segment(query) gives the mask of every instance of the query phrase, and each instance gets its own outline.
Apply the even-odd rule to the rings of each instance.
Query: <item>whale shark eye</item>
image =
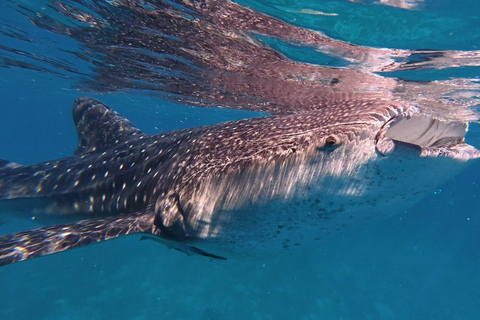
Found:
[[[333,135],[329,136],[325,139],[325,144],[328,146],[334,146],[338,144],[339,144],[340,141],[339,141],[338,137],[337,137]]]

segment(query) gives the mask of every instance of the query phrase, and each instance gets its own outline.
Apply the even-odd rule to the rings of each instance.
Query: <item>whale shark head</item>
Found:
[[[202,155],[193,167],[205,169],[208,174],[200,170],[186,170],[189,179],[170,199],[169,208],[174,208],[177,214],[160,210],[158,222],[175,234],[192,236],[198,239],[207,239],[215,245],[207,250],[219,251],[219,247],[237,252],[278,252],[288,247],[280,238],[287,239],[300,245],[312,244],[316,241],[374,219],[391,216],[411,206],[464,168],[469,160],[480,157],[480,151],[464,142],[469,125],[464,122],[443,120],[420,114],[417,109],[388,101],[332,102],[330,108],[309,112],[256,119],[228,125],[228,129],[196,139],[197,146],[188,146],[196,153],[203,152],[209,163],[202,162]],[[248,134],[237,128],[246,126]],[[228,149],[222,147],[222,142],[228,144]],[[209,156],[220,153],[220,158]],[[229,144],[230,139],[238,142]]]

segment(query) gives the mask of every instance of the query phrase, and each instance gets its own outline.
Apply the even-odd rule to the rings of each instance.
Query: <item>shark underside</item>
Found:
[[[319,110],[249,119],[152,135],[145,134],[120,115],[94,99],[80,98],[74,102],[73,117],[80,143],[73,157],[26,166],[0,160],[0,200],[36,198],[45,200],[38,211],[48,214],[83,216],[85,220],[0,236],[0,266],[130,234],[142,234],[182,251],[220,259],[235,254],[269,254],[288,249],[292,246],[311,244],[339,231],[363,224],[369,220],[393,214],[409,206],[463,168],[468,160],[480,157],[479,151],[464,142],[468,123],[445,122],[417,114],[415,109],[394,101],[382,100],[334,101]]]

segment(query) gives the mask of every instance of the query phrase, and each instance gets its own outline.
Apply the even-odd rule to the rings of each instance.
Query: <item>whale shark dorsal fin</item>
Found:
[[[126,119],[100,102],[94,99],[85,97],[76,99],[73,106],[73,118],[77,131],[79,142],[75,154],[84,154],[89,153],[102,152],[118,143],[128,140],[143,138],[146,135],[133,125]]]
[[[22,166],[16,163],[12,162],[2,159],[0,159],[0,170],[5,169],[9,169],[18,168]]]

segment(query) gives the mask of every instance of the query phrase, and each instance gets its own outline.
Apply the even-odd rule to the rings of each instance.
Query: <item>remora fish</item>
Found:
[[[289,245],[311,244],[329,234],[380,216],[387,216],[406,208],[464,167],[466,160],[479,157],[480,152],[464,142],[468,123],[441,121],[422,115],[398,102],[380,100],[334,101],[326,108],[306,112],[249,119],[153,135],[144,134],[127,120],[98,101],[82,97],[74,102],[73,115],[79,138],[79,145],[73,157],[27,166],[23,166],[2,160],[0,164],[0,199],[29,198],[43,198],[48,205],[41,209],[45,212],[91,215],[89,220],[41,228],[0,237],[0,266],[69,249],[129,234],[140,233],[156,239],[166,239],[171,246],[183,251],[219,258],[233,254],[268,254],[287,249]]]

